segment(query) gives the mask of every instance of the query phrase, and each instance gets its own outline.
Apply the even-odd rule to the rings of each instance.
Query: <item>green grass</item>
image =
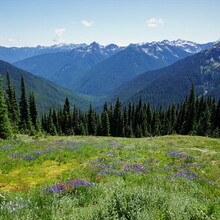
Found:
[[[220,212],[219,208],[220,200],[220,139],[214,139],[202,137],[176,135],[150,138],[133,139],[106,137],[81,137],[77,136],[65,137],[55,137],[33,138],[26,136],[18,136],[16,140],[0,141],[0,219],[134,219],[220,219]],[[91,183],[91,186],[79,186],[73,185],[69,186],[65,181],[80,180]],[[51,192],[55,184],[60,187],[63,183],[63,189],[59,192]]]

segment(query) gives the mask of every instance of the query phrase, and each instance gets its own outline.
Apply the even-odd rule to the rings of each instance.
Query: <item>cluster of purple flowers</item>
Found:
[[[148,171],[144,166],[136,163],[132,164],[128,164],[122,161],[118,162],[116,162],[108,164],[98,164],[92,167],[92,170],[96,170],[100,173],[99,174],[104,176],[109,175],[116,175],[121,176],[122,174],[129,173],[139,173],[137,174],[143,173],[147,173]]]
[[[182,158],[191,159],[195,159],[193,156],[187,155],[182,154],[184,153],[179,152],[167,151],[166,154],[170,156]]]
[[[36,159],[36,157],[31,155],[23,155],[23,159],[31,161]]]
[[[125,173],[126,172],[139,173],[146,173],[149,171],[143,167],[145,166],[143,166],[139,164],[135,163],[136,164],[130,164],[124,168]]]
[[[165,168],[165,172],[170,172],[170,170],[180,169],[185,168],[194,167],[198,167],[202,165],[198,163],[192,163],[194,164],[190,163],[183,163],[185,164],[177,165],[167,165]]]
[[[198,179],[199,177],[193,172],[188,171],[190,170],[187,170],[183,171],[185,170],[181,170],[171,176],[171,178],[174,178],[181,177],[185,179],[194,180],[192,179],[196,178]]]
[[[196,174],[193,172],[191,172],[188,168],[184,170],[181,170],[171,176],[171,179],[176,178],[182,178],[192,181],[193,179],[197,179],[207,183],[211,185],[214,185],[215,183],[205,178],[201,177],[200,177]]]
[[[42,152],[40,150],[37,150],[33,151],[33,154],[36,154],[38,156],[42,155]]]
[[[57,193],[62,192],[72,192],[72,191],[74,188],[82,186],[89,187],[93,186],[93,182],[92,184],[90,181],[78,179],[70,179],[72,180],[68,180],[64,183],[59,183],[54,185],[50,187],[45,188],[45,191],[48,192],[53,192]]]
[[[25,154],[12,153],[10,156],[12,157],[10,158],[16,159],[14,158],[19,158],[24,159],[30,161],[37,159],[36,158],[36,157],[31,155]]]

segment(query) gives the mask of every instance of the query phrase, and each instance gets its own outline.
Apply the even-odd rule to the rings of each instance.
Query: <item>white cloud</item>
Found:
[[[16,42],[16,39],[10,38],[7,40],[9,43],[13,43]]]
[[[85,20],[81,20],[82,25],[86,27],[91,27],[94,23],[94,21]]]
[[[149,27],[156,27],[165,23],[163,19],[159,18],[160,19],[154,18],[150,18],[150,19],[145,21]]]
[[[60,43],[64,43],[64,39],[62,38],[64,33],[65,33],[66,29],[65,28],[61,28],[59,29],[55,29],[54,31],[56,35],[55,39],[53,41],[58,44]]]

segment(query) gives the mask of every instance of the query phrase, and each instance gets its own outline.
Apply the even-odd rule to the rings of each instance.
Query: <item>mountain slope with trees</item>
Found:
[[[110,96],[109,100],[114,101],[119,96],[123,103],[129,103],[132,99],[135,103],[141,96],[144,102],[150,102],[153,106],[164,105],[168,106],[171,103],[175,103],[179,102],[185,98],[190,87],[193,82],[198,93],[198,95],[212,96],[218,99],[220,96],[220,42],[214,46],[204,51],[192,56],[179,61],[167,67],[160,69],[152,71],[147,72],[126,83],[119,88]]]
[[[87,109],[89,106],[89,102],[92,101],[89,97],[85,97],[80,95],[75,94],[72,92],[47,80],[40,77],[38,77],[30,73],[16,67],[6,62],[2,61],[0,61],[0,74],[2,75],[3,79],[4,85],[6,85],[7,71],[10,75],[11,79],[11,82],[14,86],[16,94],[20,94],[20,83],[21,77],[22,75],[24,79],[26,84],[27,91],[29,94],[31,90],[32,91],[34,92],[36,96],[36,101],[38,105],[40,112],[44,112],[49,110],[49,108],[54,107],[58,107],[62,105],[63,105],[65,97],[69,97],[69,98],[74,104],[82,109]]]

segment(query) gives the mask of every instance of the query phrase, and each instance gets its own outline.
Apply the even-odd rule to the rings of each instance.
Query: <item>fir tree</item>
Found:
[[[209,136],[211,133],[211,115],[210,110],[207,103],[206,103],[204,112],[203,112],[198,125],[198,135]]]
[[[14,131],[18,131],[19,120],[19,116],[18,105],[17,103],[15,91],[11,83],[11,81],[10,76],[8,71],[7,74],[6,78],[7,82],[7,88],[6,92],[7,96],[7,102],[9,118],[12,126],[13,126]]]
[[[121,103],[119,99],[120,98],[118,98],[115,105],[113,117],[113,126],[112,133],[113,131],[112,135],[115,136],[123,136],[123,119],[121,109]]]
[[[161,129],[161,126],[159,113],[160,112],[156,110],[153,112],[152,127],[152,134],[155,136],[159,136],[161,131],[160,127]]]
[[[108,112],[109,111],[105,110],[104,111],[102,115],[102,135],[105,136],[110,136],[110,126]]]
[[[184,124],[183,130],[184,134],[194,133],[196,128],[196,116],[195,99],[195,88],[193,83],[192,85],[189,97],[188,99],[186,112]]]
[[[56,135],[57,133],[56,127],[55,126],[53,122],[53,118],[52,111],[50,108],[49,114],[47,118],[47,132],[51,135]]]
[[[0,138],[4,139],[8,138],[12,136],[12,131],[8,115],[8,112],[5,97],[5,93],[3,89],[2,81],[2,77],[0,75]]]
[[[37,108],[34,94],[31,90],[29,98],[29,103],[30,117],[35,130],[38,131],[40,130],[40,123],[39,121]]]
[[[23,75],[21,78],[21,96],[19,105],[20,111],[20,121],[19,125],[20,131],[25,132],[27,132],[31,130],[31,122],[30,115],[29,111],[28,104],[26,97],[26,90]]]
[[[65,103],[63,109],[63,120],[62,129],[64,134],[68,135],[72,135],[73,133],[71,118],[70,105],[68,98],[66,98]]]
[[[96,118],[95,111],[93,109],[91,103],[90,106],[88,114],[88,124],[87,122],[88,126],[88,134],[91,135],[96,135],[97,129]]]
[[[216,108],[215,115],[214,128],[219,128],[220,130],[220,98],[219,100]]]

